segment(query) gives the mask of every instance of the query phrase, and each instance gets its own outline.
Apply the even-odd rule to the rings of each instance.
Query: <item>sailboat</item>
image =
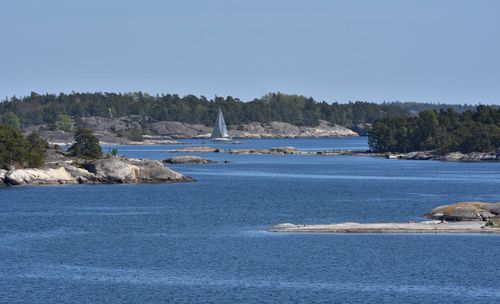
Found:
[[[225,122],[222,112],[221,108],[219,108],[219,110],[217,118],[212,132],[211,139],[217,141],[230,141],[231,139],[229,136]]]

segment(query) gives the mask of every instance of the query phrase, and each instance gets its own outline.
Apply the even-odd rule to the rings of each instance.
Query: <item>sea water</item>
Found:
[[[169,184],[41,186],[0,188],[0,303],[425,303],[500,303],[500,287],[498,279],[500,239],[499,235],[359,234],[285,234],[268,232],[269,226],[278,223],[314,224],[350,221],[364,222],[419,221],[424,213],[437,206],[462,201],[500,202],[500,163],[476,163],[390,160],[372,157],[308,155],[232,155],[221,153],[199,154],[222,162],[208,165],[177,165],[170,168],[196,178],[197,182]],[[214,143],[222,148],[267,148],[279,146],[293,146],[305,150],[367,149],[366,138],[325,139],[245,140],[243,144]],[[152,146],[119,146],[119,153],[133,157],[159,159],[186,154],[168,153],[172,149],[213,143],[201,140],[188,140],[186,145]]]

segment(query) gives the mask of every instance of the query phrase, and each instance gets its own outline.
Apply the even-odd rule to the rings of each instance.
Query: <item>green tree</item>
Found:
[[[12,165],[17,167],[24,166],[26,155],[27,141],[19,130],[4,125],[0,125],[0,166],[3,168],[7,168]]]
[[[39,167],[43,165],[45,161],[47,152],[46,151],[48,147],[48,143],[41,137],[35,132],[32,132],[27,138],[28,143],[27,152],[27,158],[26,160],[29,167]]]
[[[19,130],[2,125],[0,125],[0,167],[7,168],[13,165],[17,168],[30,167],[39,167],[43,165],[46,158],[46,151],[47,143],[35,133],[30,134],[27,139]]]
[[[96,159],[102,156],[102,150],[99,144],[99,140],[93,135],[92,130],[85,128],[79,128],[75,133],[74,138],[75,142],[68,150],[73,156],[80,157],[86,159]]]
[[[492,106],[479,106],[475,112],[468,110],[460,114],[451,109],[439,111],[439,115],[435,110],[426,110],[415,116],[385,118],[376,120],[369,132],[369,144],[372,150],[384,152],[399,152],[425,150],[434,150],[441,153],[456,151],[464,153],[475,152],[490,152],[500,148],[500,108]]]
[[[56,128],[59,130],[66,131],[64,132],[69,132],[72,130],[73,126],[73,122],[70,116],[63,114],[59,114],[56,123]]]
[[[18,116],[11,112],[7,112],[6,114],[2,115],[1,119],[1,123],[4,125],[14,129],[19,129],[21,124],[19,119]]]

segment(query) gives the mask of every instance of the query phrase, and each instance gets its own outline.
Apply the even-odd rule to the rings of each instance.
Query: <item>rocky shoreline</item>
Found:
[[[254,149],[250,148],[242,149],[224,149],[212,147],[208,146],[194,146],[178,149],[167,150],[168,152],[175,153],[217,153],[240,154],[268,154],[283,155],[287,154],[300,155],[312,155],[335,156],[361,156],[384,157],[388,159],[409,160],[429,160],[452,161],[472,162],[487,161],[495,162],[500,160],[500,150],[493,152],[472,152],[467,154],[463,154],[459,152],[453,152],[442,155],[427,151],[405,153],[381,153],[368,150],[335,150],[313,151],[303,151],[293,147],[276,147],[264,149]]]
[[[468,153],[452,152],[444,154],[438,154],[432,151],[421,151],[406,153],[386,153],[385,157],[389,159],[417,160],[430,160],[453,161],[475,162],[482,161],[500,161],[500,148],[496,151],[486,152],[474,152]]]
[[[455,204],[437,207],[425,215],[425,217],[438,220],[428,220],[420,222],[394,223],[361,223],[351,222],[332,224],[310,225],[288,223],[273,225],[269,230],[270,232],[293,233],[487,233],[500,234],[500,203],[463,202]],[[447,219],[453,221],[448,223]]]
[[[83,163],[79,163],[73,160],[48,163],[42,168],[33,168],[4,170],[0,170],[0,186],[39,185],[74,184],[105,184],[128,183],[157,183],[180,182],[191,182],[195,180],[190,177],[185,176],[166,167],[160,162],[155,160],[139,159],[120,157],[109,157]]]
[[[351,222],[346,223],[319,225],[307,225],[279,224],[272,227],[271,232],[292,233],[487,233],[500,234],[500,229],[487,227],[481,222],[462,222],[443,224],[439,221],[425,221],[417,223],[371,223],[367,224]]]
[[[102,117],[86,117],[82,119],[86,126],[92,130],[101,143],[120,144],[142,144],[146,145],[165,144],[179,144],[178,139],[202,138],[206,139],[210,138],[212,127],[198,124],[191,124],[172,121],[156,121],[149,117],[142,117],[132,115],[113,119]],[[228,126],[229,134],[232,138],[252,139],[273,138],[334,137],[359,136],[357,132],[339,125],[331,125],[325,121],[320,121],[316,127],[296,126],[283,122],[276,122],[266,124],[257,122],[232,126]],[[52,130],[46,125],[35,125],[24,129],[25,133],[36,131],[51,144],[67,145],[73,143],[73,133],[60,130]],[[131,133],[136,135],[130,137]]]
[[[312,153],[301,151],[296,148],[292,147],[276,147],[265,149],[250,149],[252,148],[244,149],[224,149],[216,148],[208,146],[196,146],[192,147],[185,147],[187,148],[169,150],[168,152],[173,153],[225,153],[229,154],[250,155],[262,155],[269,154],[278,155],[301,154],[303,155]]]
[[[162,160],[163,163],[180,165],[178,164],[208,164],[217,163],[217,161],[215,161],[199,157],[200,156],[191,156],[187,155],[185,156],[178,156],[169,158]]]

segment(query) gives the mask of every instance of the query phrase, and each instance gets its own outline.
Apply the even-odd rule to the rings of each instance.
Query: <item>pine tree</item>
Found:
[[[68,150],[72,156],[80,157],[84,159],[96,159],[102,156],[102,150],[99,144],[99,140],[93,135],[92,130],[85,128],[81,128],[76,131],[74,136],[75,142]]]

